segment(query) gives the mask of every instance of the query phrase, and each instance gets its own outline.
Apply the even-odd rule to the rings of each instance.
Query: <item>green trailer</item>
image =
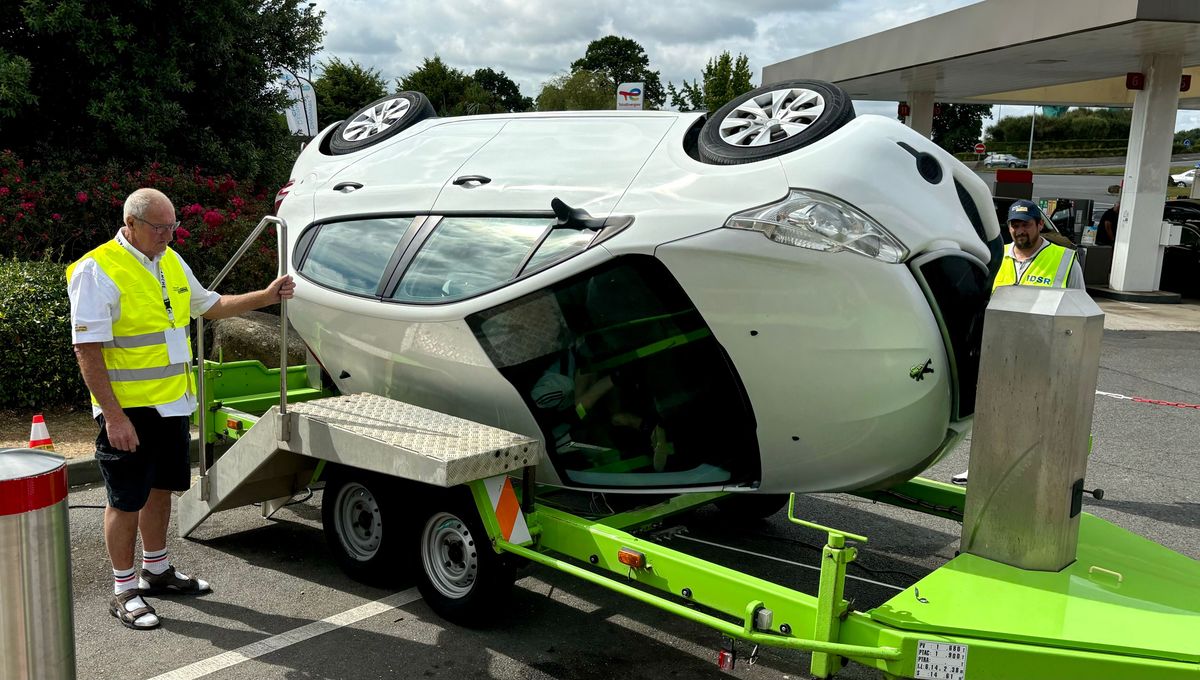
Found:
[[[413,567],[423,596],[439,615],[464,626],[488,620],[513,584],[517,563],[530,562],[563,572],[711,628],[734,643],[714,651],[714,662],[728,666],[760,645],[811,652],[810,674],[830,678],[851,661],[879,670],[884,677],[957,679],[1200,678],[1200,564],[1088,513],[1081,516],[1076,560],[1059,572],[1025,570],[964,552],[877,607],[858,611],[844,596],[847,568],[869,537],[797,519],[792,498],[787,512],[798,531],[824,537],[817,593],[802,592],[687,554],[656,539],[653,531],[671,518],[722,498],[720,493],[683,494],[630,509],[602,514],[573,512],[560,490],[534,484],[533,467],[543,453],[538,441],[372,395],[334,396],[308,385],[303,367],[267,371],[258,362],[205,363],[205,479],[180,500],[181,533],[188,535],[210,513],[262,501],[267,516],[305,488],[324,483],[324,528],[343,567],[364,580],[400,561]],[[965,489],[919,478],[889,489],[863,493],[864,497],[940,517],[963,520]],[[288,399],[277,406],[284,383]],[[218,459],[212,454],[231,444]]]

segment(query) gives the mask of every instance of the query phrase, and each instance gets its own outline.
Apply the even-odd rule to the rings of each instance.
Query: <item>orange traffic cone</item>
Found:
[[[33,416],[29,443],[28,447],[32,449],[41,449],[50,451],[54,451],[54,447],[42,414],[38,414]]]

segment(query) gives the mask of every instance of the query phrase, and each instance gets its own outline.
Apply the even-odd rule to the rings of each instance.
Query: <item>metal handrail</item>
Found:
[[[204,317],[197,317],[197,343],[198,357],[197,396],[198,426],[200,433],[200,500],[209,501],[208,471],[211,466],[209,459],[210,452],[207,440],[207,411],[205,397],[205,362]],[[208,286],[208,290],[214,290],[239,261],[268,225],[276,225],[279,248],[279,276],[287,275],[287,223],[282,217],[266,216],[257,225],[229,261]],[[281,339],[280,360],[280,408],[281,422],[280,439],[286,441],[290,433],[286,416],[287,410],[287,343],[288,339],[287,300],[280,300],[280,335]]]

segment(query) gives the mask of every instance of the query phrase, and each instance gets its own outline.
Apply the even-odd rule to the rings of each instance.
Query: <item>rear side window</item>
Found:
[[[320,226],[309,251],[299,269],[302,274],[316,282],[337,290],[354,294],[375,295],[383,275],[399,242],[412,222],[412,217],[370,219],[325,224]]]
[[[471,296],[505,283],[516,276],[519,268],[533,248],[553,222],[548,218],[480,217],[448,217],[441,220],[403,275],[391,299],[403,302],[446,302]]]

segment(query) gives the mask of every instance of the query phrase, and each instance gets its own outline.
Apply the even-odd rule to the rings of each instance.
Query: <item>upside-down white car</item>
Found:
[[[976,174],[919,134],[888,118],[855,115],[848,95],[838,87],[812,80],[762,86],[712,114],[614,111],[510,114],[439,118],[420,93],[397,92],[322,132],[302,153],[277,208],[289,226],[289,265],[298,282],[290,317],[312,353],[339,391],[375,393],[542,439],[548,452],[538,468],[538,481],[570,487],[614,491],[752,490],[762,493],[864,489],[906,480],[932,463],[967,431],[973,411],[979,343],[991,263],[998,261],[1000,235],[988,190]]]

